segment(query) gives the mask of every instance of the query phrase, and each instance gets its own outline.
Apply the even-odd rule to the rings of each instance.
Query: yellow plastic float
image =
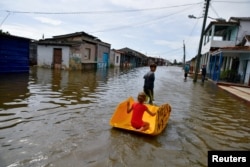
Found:
[[[132,113],[131,111],[128,115],[127,110],[127,102],[129,101],[131,105],[134,101],[133,97],[129,97],[128,99],[124,101],[119,104],[118,105],[113,115],[110,120],[110,125],[113,127],[117,128],[131,131],[150,135],[155,136],[161,133],[165,128],[168,122],[170,115],[171,110],[171,106],[168,104],[164,104],[160,106],[145,104],[148,108],[150,111],[158,113],[154,116],[150,116],[146,111],[143,116],[143,120],[150,123],[150,127],[148,130],[144,131],[139,131],[133,128],[130,123]]]

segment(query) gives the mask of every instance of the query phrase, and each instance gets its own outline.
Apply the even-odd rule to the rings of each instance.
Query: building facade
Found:
[[[98,68],[107,68],[109,63],[110,44],[103,42],[96,37],[88,34],[84,32],[77,32],[75,33],[62,35],[47,39],[39,40],[37,44],[38,44],[37,53],[38,53],[37,57],[38,62],[36,63],[40,66],[47,66],[53,68],[59,68],[73,70],[95,69]],[[47,56],[46,61],[44,60]]]
[[[232,17],[226,22],[216,22],[214,21],[209,24],[205,30],[203,40],[201,61],[200,65],[206,65],[207,69],[208,77],[217,82],[220,81],[231,82],[245,84],[250,85],[250,66],[250,50],[248,37],[250,34],[250,18],[246,17]]]

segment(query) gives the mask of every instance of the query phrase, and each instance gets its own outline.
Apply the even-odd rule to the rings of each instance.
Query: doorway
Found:
[[[54,48],[53,53],[53,65],[52,65],[54,69],[61,69],[62,59],[62,49],[60,48]]]

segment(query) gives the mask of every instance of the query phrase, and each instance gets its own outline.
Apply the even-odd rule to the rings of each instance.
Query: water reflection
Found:
[[[27,87],[28,87],[29,78],[29,74],[25,73],[21,73],[17,75],[15,74],[10,74],[0,74],[0,83],[1,87],[0,92],[0,109],[3,107],[7,109],[8,108],[12,108],[8,106],[11,105],[16,105],[14,106],[19,107],[25,106],[28,104],[24,102],[21,100],[26,98],[30,95],[28,93],[29,91]],[[4,103],[4,107],[3,105]]]
[[[155,104],[161,104],[167,102],[172,106],[172,112],[168,126],[162,134],[156,137],[142,136],[111,128],[109,124],[109,120],[118,103],[130,96],[136,97],[137,93],[142,90],[143,82],[142,76],[148,71],[148,67],[132,69],[109,69],[83,72],[79,71],[65,71],[35,68],[31,69],[29,75],[1,75],[0,88],[0,166],[103,166],[207,166],[207,150],[249,150],[250,128],[250,107],[219,88],[214,84],[206,81],[204,85],[199,81],[194,84],[190,78],[184,83],[182,68],[174,67],[158,67],[156,72],[155,93]]]

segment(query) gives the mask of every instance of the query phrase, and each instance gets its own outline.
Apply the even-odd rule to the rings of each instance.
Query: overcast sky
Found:
[[[194,57],[197,53],[202,23],[203,19],[189,19],[187,15],[193,15],[198,17],[203,15],[204,5],[204,0],[107,0],[0,0],[0,27],[5,33],[7,30],[10,34],[40,40],[44,34],[44,38],[50,38],[54,36],[83,31],[97,37],[103,41],[111,44],[111,48],[118,49],[127,47],[140,52],[148,56],[159,57],[172,61],[177,60],[178,62],[183,61],[183,43],[185,43],[186,51],[186,61]],[[227,20],[231,17],[250,17],[249,8],[250,10],[250,0],[211,0],[208,16],[215,18],[223,18]],[[212,20],[208,18],[207,24]]]

